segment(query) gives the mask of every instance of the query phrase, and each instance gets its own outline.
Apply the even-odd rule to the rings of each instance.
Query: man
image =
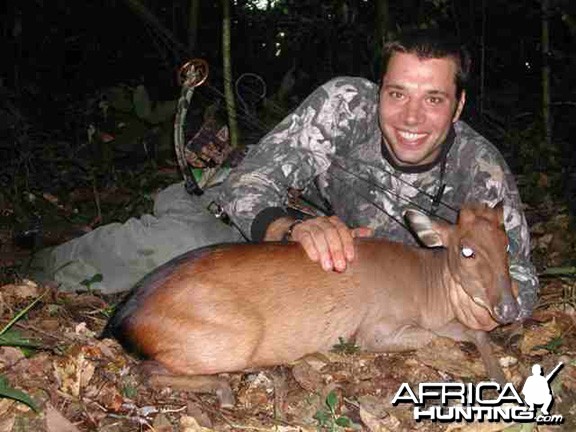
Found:
[[[471,201],[495,204],[503,199],[506,230],[509,238],[510,272],[519,285],[520,319],[530,314],[536,302],[538,283],[534,267],[530,261],[529,234],[514,179],[502,156],[494,146],[459,119],[466,100],[465,86],[470,68],[469,55],[458,45],[429,31],[412,33],[386,45],[381,87],[364,79],[347,77],[337,78],[320,87],[256,146],[226,180],[220,200],[226,212],[240,229],[254,240],[290,240],[299,242],[312,260],[317,261],[327,271],[345,271],[347,264],[354,259],[353,237],[375,235],[407,243],[416,242],[402,221],[403,212],[410,207],[418,207],[447,220],[454,221],[462,204]],[[308,201],[324,210],[325,215],[298,220],[286,209],[288,187],[302,190]],[[492,325],[488,316],[479,317],[488,328]]]

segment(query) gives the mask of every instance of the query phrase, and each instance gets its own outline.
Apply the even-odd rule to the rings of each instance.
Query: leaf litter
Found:
[[[38,409],[36,413],[28,404],[9,398],[0,398],[0,432],[37,431],[59,432],[92,431],[283,431],[347,430],[388,431],[548,431],[550,427],[496,423],[448,424],[444,423],[416,422],[412,419],[412,408],[406,405],[392,406],[391,400],[403,382],[479,382],[486,379],[479,355],[471,345],[440,338],[416,352],[373,354],[347,349],[310,356],[293,364],[226,375],[237,399],[233,409],[221,409],[214,394],[197,394],[169,388],[153,388],[138,375],[138,360],[129,355],[113,340],[97,339],[118,296],[106,297],[93,293],[64,293],[51,286],[39,286],[31,280],[0,286],[1,328],[12,321],[15,316],[38,298],[37,303],[11,327],[11,342],[0,348],[0,373],[9,388],[26,394]],[[553,411],[564,415],[566,422],[552,430],[576,430],[574,415],[576,411],[576,341],[574,305],[574,278],[555,274],[541,279],[541,305],[524,324],[496,329],[492,335],[495,351],[509,381],[521,387],[533,364],[538,363],[548,372],[561,360],[566,364],[552,384],[556,400]],[[537,253],[559,257],[546,248],[557,247],[564,253],[568,246],[543,238],[547,230],[540,227],[534,242]],[[38,348],[15,345],[14,340],[28,342]]]

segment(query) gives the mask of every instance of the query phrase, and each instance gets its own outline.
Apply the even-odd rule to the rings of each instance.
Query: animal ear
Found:
[[[449,235],[452,229],[451,225],[440,221],[434,221],[427,215],[419,211],[413,209],[405,210],[404,216],[408,222],[410,227],[416,235],[419,240],[427,247],[441,247],[447,245]]]
[[[499,225],[503,227],[504,225],[504,203],[502,199],[501,201],[500,201],[494,205],[493,209],[496,210],[497,214],[498,220]]]

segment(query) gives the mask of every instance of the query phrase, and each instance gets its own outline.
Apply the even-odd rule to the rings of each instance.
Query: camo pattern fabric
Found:
[[[334,212],[350,227],[368,226],[374,229],[375,235],[410,244],[417,243],[403,222],[402,215],[407,208],[420,208],[429,212],[441,185],[441,162],[425,169],[407,172],[394,168],[383,155],[381,134],[378,116],[379,87],[364,78],[342,77],[332,80],[320,87],[255,146],[225,181],[219,201],[232,220],[245,234],[251,232],[251,224],[259,213],[268,207],[286,207],[288,200],[287,188],[296,188],[319,201],[329,202]],[[488,141],[463,122],[457,121],[453,129],[454,141],[446,156],[443,182],[445,188],[435,216],[455,223],[458,209],[466,202],[483,202],[492,206],[503,199],[504,205],[505,226],[509,239],[511,276],[519,282],[520,293],[521,319],[530,314],[537,300],[538,282],[535,269],[531,262],[529,233],[514,178],[500,152]]]

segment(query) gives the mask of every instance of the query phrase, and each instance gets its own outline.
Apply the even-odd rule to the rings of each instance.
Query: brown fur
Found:
[[[419,348],[439,334],[472,341],[478,345],[490,375],[502,381],[503,375],[491,352],[485,335],[476,329],[496,326],[501,301],[511,295],[506,248],[506,235],[501,227],[502,209],[488,209],[483,206],[471,206],[462,210],[457,226],[429,222],[423,217],[423,229],[440,239],[447,249],[426,250],[378,239],[356,240],[356,258],[343,273],[323,271],[319,264],[310,261],[299,245],[274,243],[222,245],[204,250],[188,259],[182,258],[163,268],[164,275],[148,293],[145,282],[138,287],[146,293],[132,303],[119,327],[123,338],[130,341],[146,356],[162,365],[171,373],[185,375],[212,374],[291,362],[308,354],[329,350],[341,337],[347,340],[354,339],[361,348],[373,351],[399,351]],[[461,246],[473,248],[474,258],[462,258]]]

